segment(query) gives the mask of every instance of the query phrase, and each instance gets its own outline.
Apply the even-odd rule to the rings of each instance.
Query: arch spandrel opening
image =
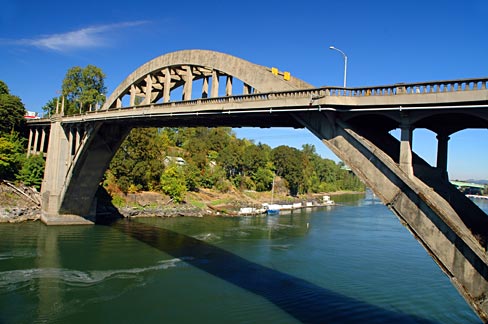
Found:
[[[109,108],[118,108],[131,107],[141,105],[170,103],[169,102],[212,98],[237,95],[247,95],[257,93],[257,89],[237,78],[223,73],[210,68],[188,65],[189,66],[165,68],[161,71],[149,74],[139,80],[133,84],[116,99],[115,104]]]
[[[260,92],[266,92],[304,88],[312,88],[312,86],[296,78],[285,76],[285,72],[278,72],[266,67],[254,64],[233,56],[216,52],[201,50],[190,50],[166,54],[144,64],[125,79],[112,94],[102,109],[130,107],[138,105],[217,97],[237,95],[245,95]]]

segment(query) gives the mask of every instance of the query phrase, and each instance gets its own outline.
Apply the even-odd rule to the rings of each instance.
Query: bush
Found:
[[[14,180],[17,174],[20,169],[25,158],[25,152],[23,147],[22,138],[21,140],[16,132],[11,134],[5,134],[0,137],[0,179]]]
[[[43,179],[45,163],[44,159],[41,155],[35,154],[37,155],[31,155],[25,159],[21,169],[16,179],[22,181],[25,185],[29,186],[33,186],[40,191],[41,184]]]
[[[160,180],[162,192],[166,194],[172,198],[175,203],[179,203],[183,201],[187,190],[186,185],[186,181],[185,176],[182,170],[179,166],[175,165],[169,165],[164,171],[161,176],[161,180]]]

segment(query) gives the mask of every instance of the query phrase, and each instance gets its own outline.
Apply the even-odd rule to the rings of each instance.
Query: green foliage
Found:
[[[31,155],[27,158],[25,160],[17,176],[17,180],[22,181],[25,185],[29,186],[33,186],[37,189],[40,190],[41,185],[43,178],[44,173],[45,161],[42,155],[36,155]]]
[[[0,95],[5,94],[9,94],[10,92],[8,86],[4,82],[0,80]]]
[[[162,192],[166,194],[172,198],[174,202],[179,203],[183,201],[187,190],[186,186],[186,182],[185,175],[182,168],[174,164],[167,167],[164,171],[161,176],[161,186]]]
[[[119,186],[122,191],[127,193],[130,186],[133,185],[140,190],[155,190],[159,187],[160,175],[164,167],[163,160],[165,155],[164,150],[159,139],[159,135],[156,129],[133,129],[123,143],[111,162],[109,169],[118,180]]]
[[[18,133],[12,133],[0,136],[0,179],[14,180],[16,176],[22,165],[24,158],[25,151],[24,150],[23,139],[19,138]]]
[[[284,179],[281,183],[288,187],[290,194],[328,192],[340,190],[364,190],[364,185],[351,172],[341,169],[341,165],[317,155],[314,145],[304,145],[301,150],[283,145],[273,149],[263,144],[255,144],[251,141],[237,138],[230,128],[189,128],[134,129],[116,154],[110,166],[110,171],[114,176],[119,189],[125,192],[132,190],[160,190],[171,196],[176,201],[181,201],[187,190],[196,191],[200,188],[212,188],[224,193],[236,189],[245,190],[270,191],[275,174]],[[186,165],[165,165],[166,156],[173,157],[184,157]]]
[[[126,204],[126,202],[124,198],[118,195],[115,195],[112,199],[112,201],[111,201],[114,206],[119,208],[125,206]]]
[[[302,167],[301,162],[301,154],[298,149],[286,146],[279,146],[272,150],[272,160],[276,168],[276,174],[281,177],[285,179],[289,184],[290,194],[295,195],[297,194],[301,183],[303,179]]]
[[[67,100],[65,104],[65,114],[75,114],[85,112],[96,107],[98,105],[103,104],[105,100],[106,88],[104,84],[105,75],[100,68],[92,65],[88,65],[84,68],[76,66],[69,69],[66,74],[62,84],[62,93]]]
[[[42,108],[43,112],[44,110],[45,115],[52,115],[56,113],[56,106],[58,105],[58,101],[60,101],[60,99],[56,97],[54,97],[48,101]],[[59,107],[61,104],[61,102],[59,102]]]
[[[253,173],[252,178],[255,184],[256,191],[268,191],[272,189],[272,185],[274,174],[272,170],[268,168],[262,167],[261,167]]]
[[[24,105],[19,97],[10,94],[7,85],[2,81],[0,81],[0,133],[9,133],[13,131],[17,131],[18,132],[22,131],[25,124],[24,116],[25,114],[25,110]]]

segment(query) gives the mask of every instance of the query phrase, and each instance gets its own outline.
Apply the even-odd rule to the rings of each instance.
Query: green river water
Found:
[[[219,217],[122,220],[109,225],[58,227],[47,227],[38,222],[0,225],[0,323],[328,323],[481,323],[438,267],[391,212],[371,195],[367,195],[334,197],[340,205],[271,216],[223,218]],[[481,208],[488,211],[488,201],[479,201]]]

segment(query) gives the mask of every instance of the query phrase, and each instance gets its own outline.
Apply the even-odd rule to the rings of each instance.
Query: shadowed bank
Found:
[[[249,261],[230,252],[189,236],[165,229],[151,226],[136,221],[118,220],[111,223],[107,222],[103,225],[109,225],[127,235],[177,258],[184,258],[185,262],[210,274],[266,299],[301,322],[306,323],[353,323],[364,322],[364,314],[368,314],[368,323],[435,323],[435,322],[414,316],[381,308],[331,291],[299,278]]]

